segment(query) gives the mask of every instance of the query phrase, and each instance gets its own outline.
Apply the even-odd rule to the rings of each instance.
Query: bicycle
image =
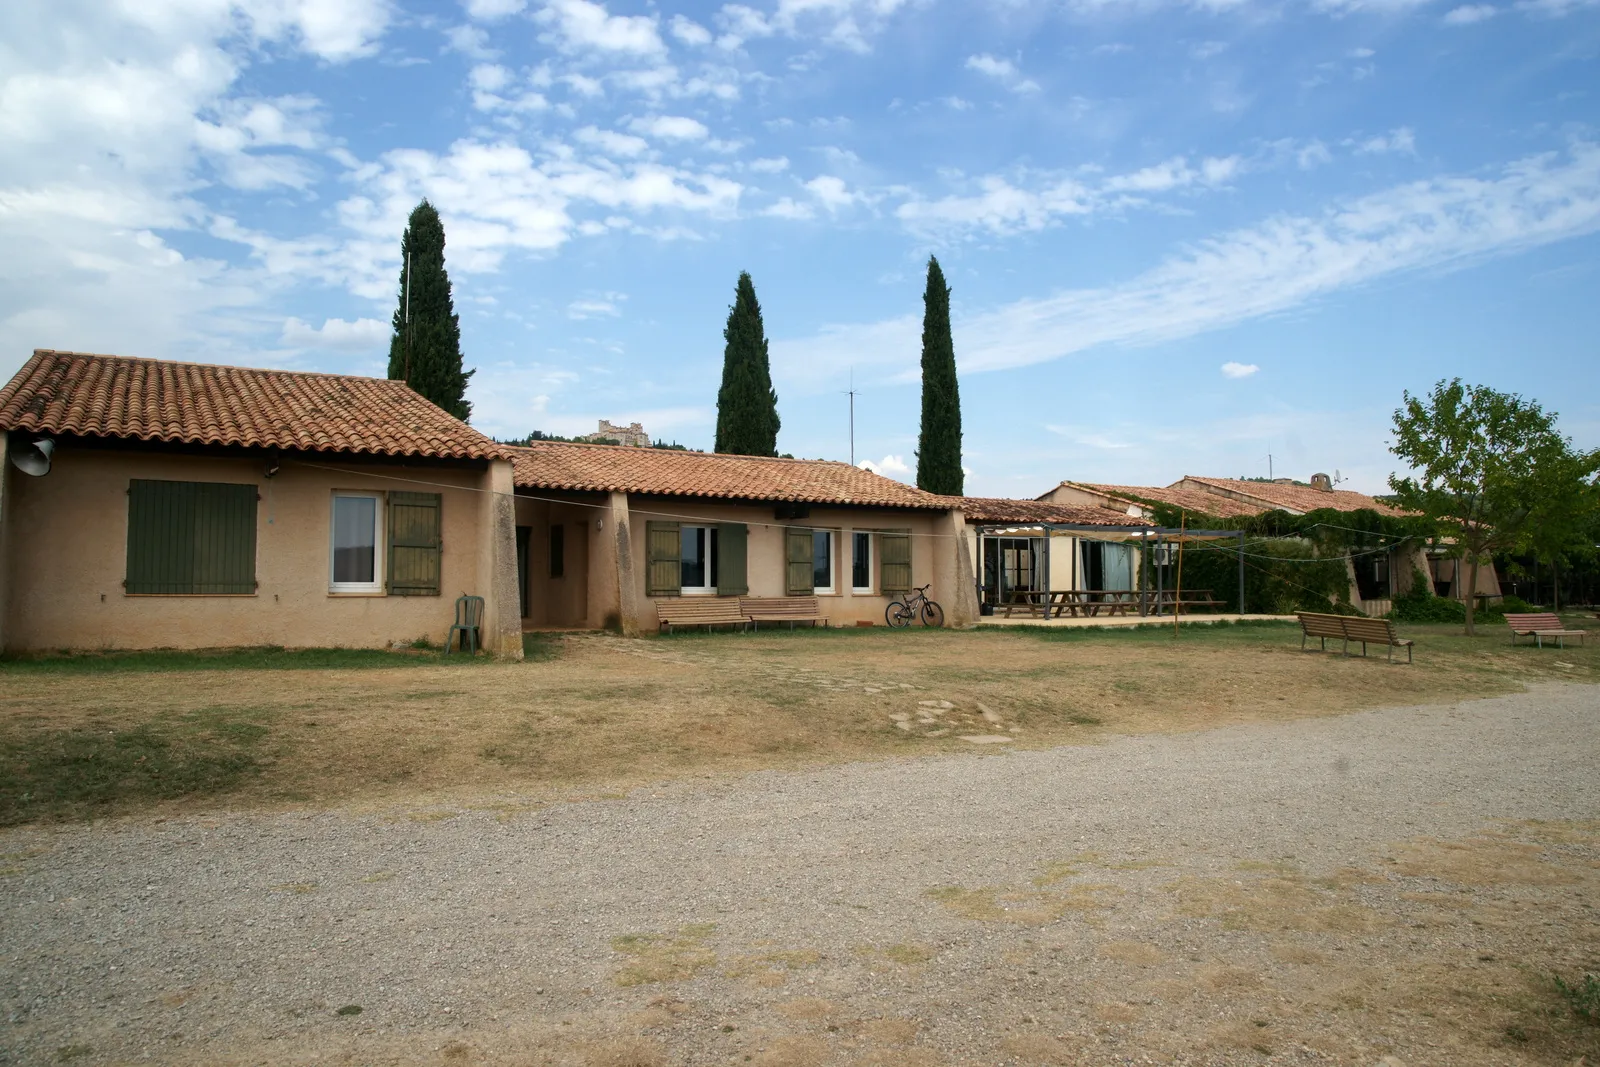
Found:
[[[885,616],[887,625],[892,628],[907,628],[913,620],[920,616],[923,627],[943,627],[945,619],[944,613],[940,605],[927,597],[926,592],[932,584],[917,588],[903,601],[894,601],[887,606]]]

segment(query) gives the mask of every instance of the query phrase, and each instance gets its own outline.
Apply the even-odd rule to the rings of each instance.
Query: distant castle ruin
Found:
[[[639,422],[634,422],[625,427],[617,426],[602,418],[598,423],[598,428],[595,433],[574,438],[578,441],[589,442],[604,440],[616,441],[622,445],[649,448],[652,443],[650,437]]]

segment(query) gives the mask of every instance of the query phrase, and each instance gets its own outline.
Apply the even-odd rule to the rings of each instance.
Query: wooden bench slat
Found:
[[[656,601],[658,620],[662,626],[693,625],[748,625],[748,620],[741,611],[739,599],[734,597],[683,597]]]
[[[826,623],[828,619],[822,612],[818,598],[814,597],[799,596],[795,597],[745,597],[740,600],[740,611],[754,622],[765,621]]]
[[[1307,637],[1319,637],[1325,651],[1327,638],[1338,638],[1344,642],[1344,654],[1348,655],[1349,642],[1354,641],[1361,643],[1364,657],[1368,643],[1384,644],[1389,647],[1389,660],[1393,661],[1393,648],[1402,647],[1408,650],[1408,663],[1412,661],[1413,640],[1398,638],[1392,620],[1327,613],[1296,612],[1302,627],[1302,649]]]
[[[1587,631],[1567,629],[1555,613],[1507,613],[1505,617],[1510,631],[1513,646],[1517,636],[1534,636],[1540,648],[1544,637],[1553,637],[1557,639],[1558,647],[1564,647],[1564,637],[1577,637],[1583,642]]]

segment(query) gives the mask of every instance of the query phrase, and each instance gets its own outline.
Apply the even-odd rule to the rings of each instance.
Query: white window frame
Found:
[[[383,493],[366,491],[334,491],[330,500],[328,572],[330,593],[341,594],[370,594],[383,593],[385,588],[385,502]],[[355,498],[374,500],[374,557],[373,568],[374,580],[370,582],[337,582],[333,580],[335,569],[335,532],[337,501],[342,498]]]
[[[814,586],[813,595],[833,595],[837,590],[839,583],[839,560],[838,547],[839,539],[837,531],[813,529],[813,539],[818,534],[822,534],[827,538],[829,546],[829,571],[830,583],[827,587],[819,586]],[[815,573],[815,547],[813,547],[813,576]]]
[[[701,538],[701,549],[707,581],[711,584],[700,586],[680,585],[680,595],[713,595],[717,593],[716,575],[712,564],[711,553],[711,533],[717,528],[713,525],[686,523],[680,525],[680,581],[682,576],[681,551],[681,533],[692,530],[699,531]]]
[[[875,593],[874,572],[873,564],[875,552],[873,535],[870,531],[852,530],[851,535],[852,552],[851,556],[852,578],[851,593],[857,595],[871,595]],[[857,537],[864,538],[866,547],[866,564],[868,580],[868,585],[863,587],[854,586],[855,547],[857,542]]]

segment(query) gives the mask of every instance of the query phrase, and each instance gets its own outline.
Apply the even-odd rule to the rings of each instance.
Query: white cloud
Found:
[[[295,317],[290,317],[282,324],[281,343],[288,347],[326,349],[359,353],[375,353],[387,348],[391,338],[392,325],[376,319],[361,318],[351,321],[335,318],[326,319],[322,327],[315,327]]]
[[[235,339],[278,330],[282,318],[257,312],[272,285],[255,270],[181,252],[162,231],[193,231],[204,224],[203,189],[218,182],[246,192],[300,190],[313,184],[332,149],[320,128],[320,105],[308,95],[264,97],[238,90],[243,71],[262,49],[291,60],[342,63],[375,52],[392,12],[384,0],[235,2],[196,0],[191,2],[46,5],[0,4],[0,241],[10,252],[0,267],[0,375],[8,370],[12,355],[38,345],[223,358],[236,354]]]
[[[571,52],[605,52],[641,55],[655,55],[666,51],[658,30],[657,18],[650,16],[629,16],[611,15],[604,5],[587,0],[550,0],[537,16],[540,22],[553,28],[553,41]]]
[[[1098,289],[1071,290],[974,314],[955,323],[956,347],[966,373],[1039,363],[1098,346],[1147,344],[1191,336],[1305,304],[1333,293],[1411,271],[1447,269],[1600,231],[1600,144],[1576,143],[1565,154],[1548,153],[1515,162],[1488,176],[1445,176],[1406,184],[1334,205],[1315,216],[1280,216],[1203,241],[1126,282]],[[807,339],[773,341],[774,369],[781,379],[797,384],[844,371],[846,365],[875,366],[892,379],[914,379],[919,317],[908,315],[875,323],[829,326]]]
[[[676,14],[670,22],[670,31],[679,41],[692,46],[703,46],[711,43],[713,37],[710,31],[698,23],[680,14]]]
[[[910,469],[902,455],[887,454],[880,461],[863,460],[858,463],[858,467],[873,473],[888,477],[910,474]]]
[[[1355,142],[1354,151],[1358,154],[1378,154],[1395,153],[1415,155],[1416,151],[1414,131],[1407,127],[1400,127],[1385,135],[1380,135]]]
[[[760,173],[779,173],[789,168],[789,160],[785,157],[781,157],[758,158],[746,164],[747,168],[753,172]]]
[[[802,39],[815,39],[823,43],[859,53],[871,51],[869,39],[880,33],[894,14],[907,0],[779,0],[770,16],[742,3],[725,3],[715,19],[723,32],[716,40],[717,47],[730,51],[740,50],[747,40],[782,35]]]
[[[1443,17],[1443,21],[1448,25],[1468,25],[1487,20],[1497,14],[1497,8],[1488,4],[1467,4],[1454,8]]]
[[[574,138],[581,143],[595,147],[613,156],[636,157],[648,151],[649,145],[643,138],[608,130],[602,130],[592,126],[586,126],[575,131]]]
[[[1255,364],[1245,364],[1234,361],[1228,361],[1221,366],[1221,371],[1225,377],[1232,379],[1242,379],[1256,374],[1260,368]]]
[[[966,68],[997,80],[1014,92],[1025,94],[1038,92],[1041,88],[1036,81],[1023,78],[1019,69],[1011,60],[987,54],[976,54],[968,57],[965,64]]]
[[[1555,18],[1562,18],[1575,11],[1583,10],[1597,6],[1600,0],[1517,0],[1516,9],[1536,15]]]
[[[804,187],[831,213],[835,212],[854,203],[859,198],[849,191],[844,181],[835,176],[823,175],[804,183]]]
[[[1021,186],[998,174],[962,181],[977,190],[930,201],[913,194],[896,208],[896,216],[914,233],[931,237],[981,229],[999,234],[1042,230],[1065,217],[1115,210],[1144,203],[1148,197],[1194,188],[1216,188],[1227,184],[1246,170],[1246,161],[1237,156],[1201,159],[1196,166],[1180,156],[1133,172],[1098,178],[1086,172],[1074,177],[1047,173],[1031,183],[1032,173],[1023,173]]]
[[[463,7],[470,18],[487,21],[503,18],[520,12],[526,7],[526,0],[464,0]]]
[[[815,210],[808,204],[798,202],[788,197],[784,197],[760,212],[765,216],[795,220],[808,220],[815,216]]]
[[[688,141],[705,139],[709,134],[708,128],[696,120],[688,117],[659,115],[635,119],[628,125],[633,131],[662,140]]]
[[[625,293],[608,292],[574,301],[567,306],[567,315],[571,319],[580,321],[600,317],[619,317],[621,313],[621,305],[627,298]]]

